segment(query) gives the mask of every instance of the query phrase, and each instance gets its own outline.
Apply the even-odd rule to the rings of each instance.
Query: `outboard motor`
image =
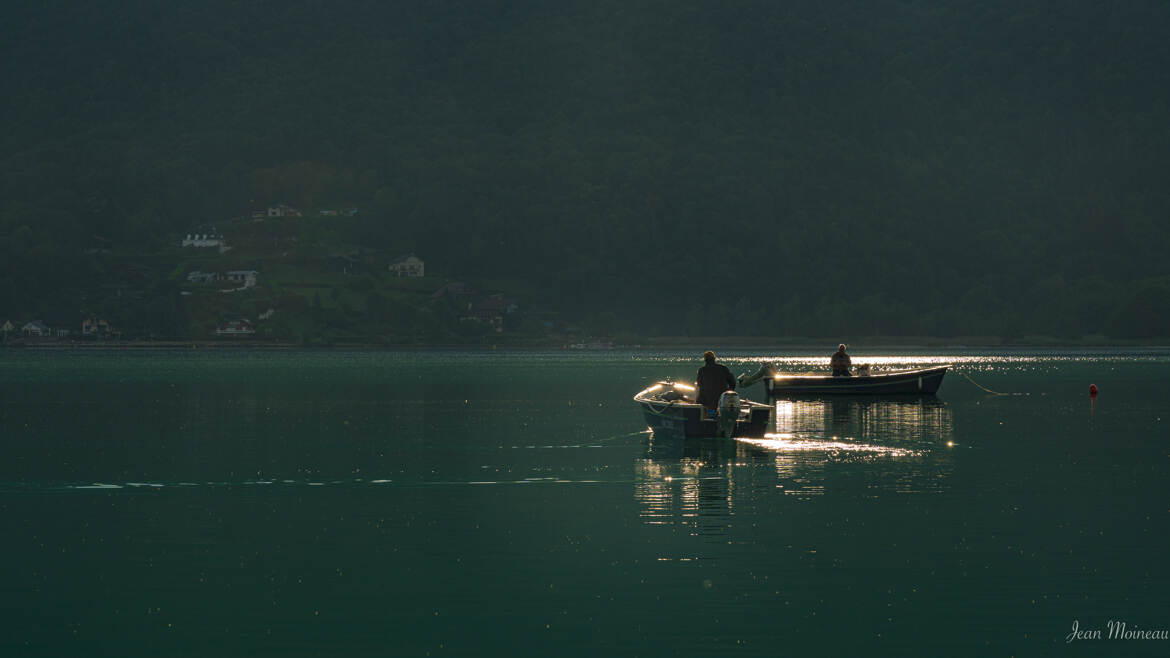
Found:
[[[741,403],[739,395],[733,390],[728,390],[721,395],[719,400],[716,419],[717,427],[717,434],[719,437],[732,438],[735,431],[737,421],[739,417]]]
[[[771,377],[775,375],[776,370],[773,365],[765,363],[761,366],[757,372],[751,375],[741,374],[738,379],[738,387],[744,387],[750,386],[767,377]]]

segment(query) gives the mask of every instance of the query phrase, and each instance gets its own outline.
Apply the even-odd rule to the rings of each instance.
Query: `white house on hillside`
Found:
[[[395,276],[402,277],[424,277],[424,261],[420,259],[412,253],[407,255],[401,256],[390,262],[389,269]]]
[[[53,335],[50,328],[38,321],[32,321],[25,324],[21,329],[22,333],[28,336],[41,337]]]
[[[182,247],[222,247],[225,243],[222,235],[212,234],[187,234],[182,243]]]
[[[208,283],[216,281],[220,278],[218,273],[195,270],[187,274],[187,280],[192,283]]]
[[[229,271],[225,273],[224,278],[230,281],[242,284],[246,288],[250,288],[255,286],[257,282],[258,272],[250,269],[245,271]]]
[[[279,204],[268,207],[266,212],[268,217],[299,217],[303,215],[299,210],[284,204]]]
[[[231,336],[254,335],[256,332],[250,321],[246,319],[239,319],[226,322],[217,327],[214,333],[217,335]]]
[[[112,328],[106,320],[98,318],[87,318],[82,322],[81,329],[82,336],[89,336],[108,337],[113,333]]]

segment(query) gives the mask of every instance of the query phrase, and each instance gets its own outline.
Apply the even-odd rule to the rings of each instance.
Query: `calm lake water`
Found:
[[[701,362],[697,352],[568,352],[0,351],[0,517],[4,532],[0,656],[327,656],[518,655],[645,656],[1170,654],[1170,640],[1107,640],[1109,620],[1148,630],[1170,630],[1170,352],[1160,351],[1007,353],[931,352],[867,353],[859,348],[853,359],[886,367],[954,363],[937,397],[777,401],[775,435],[752,441],[684,441],[649,434],[631,395],[658,378],[690,379]],[[782,359],[797,370],[828,361],[818,355],[728,353],[723,360],[737,373],[757,369],[753,358]],[[1103,639],[1065,641],[1075,621]],[[1102,389],[1096,403],[1086,395],[1090,382]],[[986,394],[959,373],[990,389],[1015,395]]]

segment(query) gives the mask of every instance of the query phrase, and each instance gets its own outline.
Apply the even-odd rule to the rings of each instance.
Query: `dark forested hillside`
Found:
[[[77,3],[13,0],[0,9],[5,101],[0,108],[0,316],[29,316],[85,297],[83,287],[105,273],[89,252],[96,237],[149,255],[193,227],[241,216],[267,204],[362,206],[362,213],[342,230],[345,242],[426,256],[428,268],[451,276],[527,280],[565,317],[615,317],[614,329],[649,334],[837,335],[1170,336],[1170,119],[1170,4],[1162,2],[896,1],[783,2],[469,1],[364,2],[108,1]],[[146,298],[174,293],[156,284]],[[151,313],[173,312],[173,298]]]

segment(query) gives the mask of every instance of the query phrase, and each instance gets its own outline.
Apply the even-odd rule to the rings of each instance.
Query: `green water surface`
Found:
[[[1073,623],[1107,632],[1110,619],[1141,629],[1170,630],[1170,375],[1170,355],[1161,351],[854,354],[885,368],[954,363],[937,397],[776,400],[774,433],[755,441],[686,441],[649,434],[631,396],[658,378],[691,379],[700,362],[693,353],[627,352],[8,351],[0,353],[0,521],[4,530],[0,656],[507,656],[1048,655],[1170,655],[1170,640],[1066,640]],[[780,360],[791,370],[823,367],[826,355],[741,353],[724,359],[736,373],[756,369],[758,360]],[[986,394],[959,373],[990,389],[1015,395]],[[1090,382],[1102,389],[1096,402],[1086,394]]]

